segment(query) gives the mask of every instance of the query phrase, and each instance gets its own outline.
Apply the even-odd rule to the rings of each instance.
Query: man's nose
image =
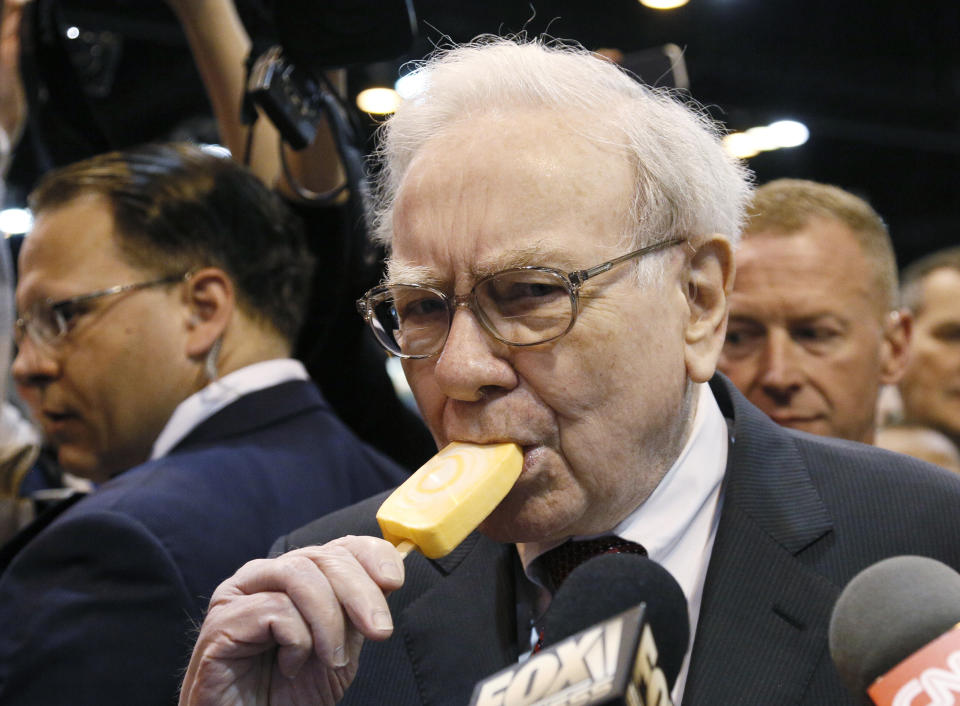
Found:
[[[787,331],[779,330],[773,330],[768,333],[766,348],[763,361],[763,370],[760,381],[765,392],[779,401],[783,401],[798,390],[803,383],[802,352],[799,347],[792,339]]]
[[[492,389],[510,389],[516,385],[517,378],[508,356],[510,347],[498,341],[487,332],[470,309],[465,307],[455,309],[447,339],[436,363],[434,373],[437,383],[447,397],[465,401],[477,401]]]
[[[26,335],[21,338],[15,358],[11,366],[11,374],[17,385],[23,387],[33,387],[45,384],[57,376],[59,369],[59,365],[56,357],[42,346],[34,342],[30,335]]]

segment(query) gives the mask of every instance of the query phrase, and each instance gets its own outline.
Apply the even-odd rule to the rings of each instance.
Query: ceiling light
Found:
[[[365,112],[374,115],[386,115],[394,112],[402,101],[400,95],[393,88],[379,87],[365,89],[357,95],[356,102],[358,107]]]
[[[809,129],[802,123],[791,120],[781,120],[768,125],[768,129],[775,134],[775,139],[779,147],[785,148],[798,146],[803,144],[809,139]]]
[[[809,139],[809,130],[804,124],[791,120],[780,120],[765,126],[754,127],[742,132],[730,133],[724,137],[723,142],[724,147],[728,153],[737,158],[744,159],[754,156],[760,152],[795,147],[803,144]]]
[[[639,0],[642,5],[653,9],[666,10],[678,8],[687,4],[688,0]]]
[[[777,134],[765,125],[748,129],[745,134],[758,151],[768,151],[780,148],[780,146],[777,141]]]
[[[752,139],[745,133],[732,133],[727,135],[723,139],[723,146],[730,155],[740,159],[745,159],[754,156],[760,152],[756,147]]]

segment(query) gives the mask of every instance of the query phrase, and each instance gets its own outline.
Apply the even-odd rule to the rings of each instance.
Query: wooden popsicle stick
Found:
[[[415,544],[409,540],[402,540],[396,547],[397,551],[405,558],[409,554],[417,548]]]

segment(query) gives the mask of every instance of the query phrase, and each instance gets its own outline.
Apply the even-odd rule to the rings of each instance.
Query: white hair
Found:
[[[554,42],[485,36],[464,45],[439,50],[416,69],[426,78],[424,92],[404,102],[393,116],[380,127],[379,146],[374,156],[380,159],[374,215],[374,237],[389,248],[392,237],[392,211],[398,189],[414,157],[428,141],[455,125],[478,116],[514,110],[545,109],[567,122],[587,140],[619,146],[636,169],[635,197],[625,214],[631,223],[629,237],[633,247],[676,236],[694,240],[715,233],[725,234],[735,246],[743,223],[745,206],[751,191],[750,171],[724,151],[720,142],[721,130],[698,105],[681,103],[673,91],[646,87],[616,65],[578,46]]]

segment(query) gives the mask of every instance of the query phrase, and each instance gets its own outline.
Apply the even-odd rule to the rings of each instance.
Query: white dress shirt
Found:
[[[154,443],[150,459],[162,458],[197,426],[223,408],[245,395],[288,381],[309,379],[308,373],[300,361],[286,358],[265,361],[246,366],[217,379],[179,404]]]
[[[722,502],[721,489],[729,449],[728,426],[707,383],[701,383],[699,387],[693,427],[684,448],[649,498],[609,533],[640,544],[647,550],[648,556],[668,570],[678,582],[687,600],[690,623],[691,646],[698,621],[705,576],[717,530]],[[520,557],[528,577],[540,585],[536,578],[531,575],[530,566],[535,558],[557,544],[517,544]],[[689,649],[673,690],[673,703],[680,704],[689,666]],[[540,595],[549,600],[544,589]]]

